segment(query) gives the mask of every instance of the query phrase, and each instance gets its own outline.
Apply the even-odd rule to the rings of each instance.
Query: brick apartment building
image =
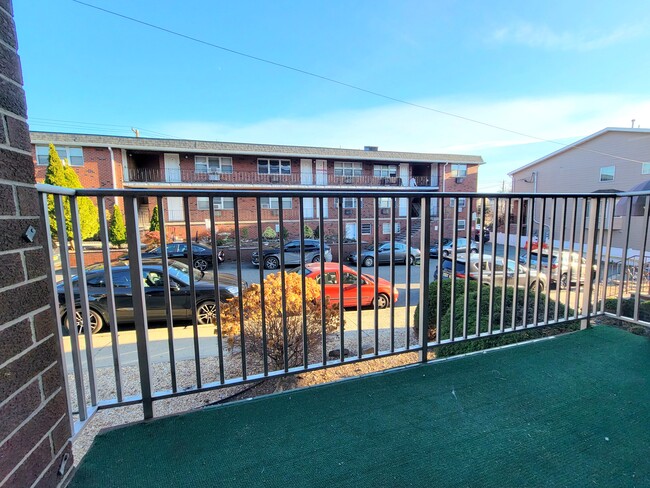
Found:
[[[436,192],[475,193],[477,188],[478,170],[483,161],[479,156],[381,151],[374,147],[367,147],[363,150],[231,143],[189,140],[140,138],[59,133],[31,132],[32,150],[37,181],[44,180],[47,163],[48,145],[53,143],[62,158],[75,169],[83,186],[95,188],[201,189],[266,188],[367,188],[393,190],[400,186],[417,186]],[[346,237],[370,241],[374,235],[374,202],[369,199],[361,199],[361,229],[357,229],[357,201],[353,198],[344,198],[342,208]],[[451,235],[452,218],[457,210],[461,237],[472,224],[466,221],[466,199],[447,202],[439,210],[437,200],[432,203],[432,233],[438,229],[441,211],[446,235]],[[169,234],[185,238],[185,231],[183,202],[181,197],[166,197],[163,208]],[[252,238],[257,236],[257,211],[254,199],[240,199],[238,203],[240,231]],[[234,203],[232,198],[222,197],[214,201],[218,233],[231,234],[234,226]],[[208,198],[189,198],[192,235],[205,233],[209,210]],[[297,236],[299,229],[299,199],[286,197],[283,201],[283,226],[292,238]],[[339,201],[326,198],[323,202],[324,235],[338,235]],[[419,216],[419,209],[406,199],[398,199],[395,206],[396,234],[404,236],[406,218]],[[261,200],[263,229],[270,227],[279,232],[278,199],[270,197]],[[387,238],[390,234],[391,200],[387,198],[379,201],[379,240]],[[305,223],[315,230],[319,225],[319,203],[316,198],[305,197],[303,201]],[[147,228],[155,203],[155,197],[141,200],[140,211],[140,225]]]

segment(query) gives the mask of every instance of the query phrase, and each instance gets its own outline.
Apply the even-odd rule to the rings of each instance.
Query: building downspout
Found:
[[[115,166],[114,153],[112,147],[108,146],[107,148],[110,154],[111,170],[112,182],[112,186],[115,190],[116,186],[116,179]],[[120,197],[115,197],[115,203],[118,203],[118,198]],[[123,202],[120,202],[121,206]]]

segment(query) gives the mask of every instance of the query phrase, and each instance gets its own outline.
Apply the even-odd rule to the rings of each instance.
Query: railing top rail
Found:
[[[223,196],[241,197],[252,196],[278,196],[311,197],[315,196],[358,197],[373,197],[389,194],[394,197],[412,198],[416,195],[455,198],[471,197],[508,199],[531,198],[610,198],[644,196],[650,196],[650,191],[640,192],[608,193],[492,193],[470,192],[443,192],[423,187],[384,187],[380,188],[348,187],[337,187],[313,185],[301,187],[291,186],[272,185],[233,189],[219,187],[214,189],[196,188],[140,188],[118,189],[72,189],[37,183],[36,187],[39,192],[72,196],[121,196],[125,197],[134,196],[188,196],[192,197],[209,196],[218,193]]]

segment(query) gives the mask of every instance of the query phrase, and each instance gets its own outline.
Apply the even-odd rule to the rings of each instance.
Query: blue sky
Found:
[[[633,118],[643,127],[650,127],[650,55],[650,12],[645,1],[610,2],[588,1],[542,2],[466,1],[246,1],[84,0],[97,6],[221,46],[314,73],[387,96],[548,140],[568,143],[607,127],[629,127]],[[134,126],[146,137],[176,137],[226,141],[357,148],[372,144],[386,150],[479,154],[486,162],[479,174],[479,190],[497,191],[509,171],[556,150],[559,146],[380,97],[223,51],[110,15],[69,0],[13,0],[32,130],[131,135]]]

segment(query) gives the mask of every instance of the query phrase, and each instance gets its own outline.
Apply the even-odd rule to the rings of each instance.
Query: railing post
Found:
[[[137,197],[128,197],[124,198],[127,235],[130,236],[128,251],[135,328],[136,334],[136,341],[143,407],[144,418],[148,419],[153,417],[151,374],[148,346],[148,324],[144,288],[142,271],[141,244],[138,221]]]
[[[594,257],[596,254],[597,238],[597,226],[599,221],[600,205],[600,198],[590,198],[585,200],[585,205],[589,205],[590,209],[588,220],[587,250],[586,261],[585,265],[587,276],[584,276],[584,282],[582,302],[582,314],[587,318],[581,319],[581,329],[585,329],[590,327],[590,323],[593,283],[593,275]],[[578,283],[580,274],[578,272]],[[579,285],[575,288],[579,289]]]
[[[418,316],[419,323],[418,323],[420,343],[420,362],[426,363],[428,350],[427,346],[428,342],[429,318],[428,307],[429,309],[429,259],[430,237],[430,197],[423,196],[421,199],[421,227],[420,246],[421,252],[420,275],[419,318]],[[441,251],[441,242],[439,242],[439,254]],[[442,218],[440,218],[440,225],[442,225]]]

